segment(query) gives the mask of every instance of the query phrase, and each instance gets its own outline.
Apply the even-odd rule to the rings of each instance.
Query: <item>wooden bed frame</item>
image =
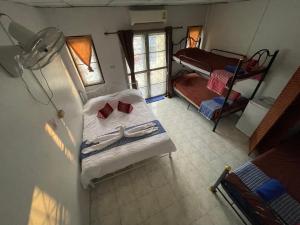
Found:
[[[240,111],[244,111],[245,107],[238,109],[228,113],[225,113],[224,107],[225,107],[234,85],[237,81],[242,80],[248,79],[256,76],[260,74],[261,78],[257,84],[249,99],[249,100],[253,99],[265,78],[275,59],[279,51],[280,50],[276,50],[272,55],[268,49],[262,49],[253,54],[249,59],[245,59],[245,56],[241,54],[223,50],[217,49],[212,49],[211,53],[212,52],[219,52],[227,54],[234,55],[240,58],[233,76],[229,82],[228,89],[225,99],[220,112],[217,117],[214,121],[213,131],[214,133],[221,118],[231,114]],[[254,59],[257,60],[260,67],[258,69],[245,74],[239,74],[242,66]],[[172,83],[167,86],[172,88],[168,96],[172,97],[174,89]],[[173,45],[172,50],[173,47],[178,45],[181,46],[184,41],[189,37],[183,39],[178,43]],[[172,71],[172,60],[171,59],[168,66],[170,74]],[[196,58],[191,60],[198,61],[201,65],[204,62],[199,62]],[[180,95],[186,99],[188,97]],[[204,75],[201,72],[200,75]],[[221,55],[220,53],[216,55]],[[172,82],[171,80],[168,82]],[[177,92],[179,95],[181,94]],[[172,58],[172,56],[169,57]],[[195,72],[198,73],[200,72]]]

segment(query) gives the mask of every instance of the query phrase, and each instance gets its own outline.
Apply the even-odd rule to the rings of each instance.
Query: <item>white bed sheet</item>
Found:
[[[92,140],[101,135],[114,131],[116,127],[122,125],[126,127],[137,125],[156,120],[156,118],[142,97],[140,92],[136,90],[127,90],[110,95],[90,99],[84,106],[84,119],[83,140]],[[126,167],[130,165],[148,158],[159,155],[176,151],[175,145],[174,144],[166,133],[162,133],[139,140],[125,145],[119,146],[83,159],[82,164],[81,180],[82,184],[85,188],[90,184],[92,179],[98,178]],[[96,116],[98,110],[104,106],[107,102],[112,105],[114,109],[113,113],[106,119],[98,119]],[[117,110],[117,104],[119,100],[133,104],[133,111],[129,114],[122,113]]]

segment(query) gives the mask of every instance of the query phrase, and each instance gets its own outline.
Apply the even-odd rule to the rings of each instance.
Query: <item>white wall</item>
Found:
[[[217,48],[230,50],[246,54],[249,48],[249,55],[262,48],[267,48],[273,51],[279,48],[280,52],[276,60],[267,76],[262,94],[268,96],[277,97],[293,73],[299,65],[300,53],[300,31],[299,27],[300,17],[300,1],[296,0],[288,0],[284,1],[280,0],[252,0],[247,2],[241,2],[226,4],[220,4],[211,6],[209,14],[209,18],[206,45],[206,49]],[[266,4],[267,8],[264,16],[262,17]]]
[[[174,30],[174,42],[185,36],[186,32],[186,26],[191,25],[199,25],[204,24],[206,13],[206,6],[195,6],[174,6],[166,7],[168,12],[168,17],[167,24],[160,24],[140,25],[132,27],[131,28],[128,7],[101,7],[89,8],[90,7],[77,8],[42,9],[42,12],[48,22],[55,26],[59,27],[67,36],[91,34],[93,39],[102,70],[105,81],[106,84],[87,89],[89,97],[106,94],[127,88],[127,80],[124,68],[124,63],[119,42],[117,35],[104,36],[104,32],[110,31],[108,32],[117,31],[123,29],[143,29],[162,28],[167,25],[176,26],[184,26],[184,29],[178,30]]]
[[[21,224],[82,225],[88,224],[89,203],[88,193],[82,190],[79,181],[79,172],[78,157],[82,131],[82,105],[77,92],[60,57],[58,57],[49,65],[42,69],[54,93],[54,102],[66,112],[65,117],[61,120],[56,119],[56,113],[52,105],[42,105],[33,100],[27,91],[20,78],[12,78],[0,68],[0,135],[1,145],[0,156],[1,160],[0,167],[0,178],[1,182],[0,193],[0,212],[1,224]],[[38,9],[32,8],[0,1],[0,11],[9,15],[16,21],[34,31],[38,31],[46,26]],[[36,97],[41,100],[46,101],[46,97],[36,84],[28,71],[24,71],[24,77]],[[0,28],[0,45],[10,44],[3,32]],[[44,218],[46,213],[50,213],[50,217],[45,219],[45,224],[38,220],[37,213]],[[55,118],[57,124],[57,128],[51,128],[47,123]],[[29,223],[33,219],[37,219],[36,223]]]

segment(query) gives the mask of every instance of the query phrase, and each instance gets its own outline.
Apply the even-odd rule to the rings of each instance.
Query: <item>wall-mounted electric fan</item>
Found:
[[[36,75],[31,71],[39,69],[44,78],[41,69],[50,63],[63,47],[65,42],[64,36],[62,32],[58,29],[54,27],[46,28],[36,33],[33,32],[21,25],[15,22],[6,14],[0,13],[0,19],[3,17],[7,17],[9,20],[7,28],[6,29],[4,25],[0,20],[0,25],[4,31],[7,35],[12,44],[13,45],[7,46],[0,46],[0,64],[11,76],[16,77],[22,77],[23,69],[29,69],[32,73],[34,77],[43,90],[46,95],[57,111],[60,118],[63,116],[63,111],[57,109],[57,108],[52,100],[53,96],[49,96],[47,92],[39,81],[36,77]],[[36,99],[31,92],[29,93]],[[49,86],[48,87],[51,93],[52,92]]]
[[[65,42],[63,33],[58,29],[54,27],[45,28],[37,33],[32,32],[23,26],[13,21],[10,17],[5,14],[0,13],[0,17],[2,16],[6,16],[10,19],[7,31],[2,23],[1,24],[11,40],[15,45],[15,47],[20,49],[19,56],[17,59],[21,66],[26,69],[30,69],[34,70],[42,68],[50,63],[55,56],[63,47]],[[17,42],[17,44],[11,39],[14,38]]]

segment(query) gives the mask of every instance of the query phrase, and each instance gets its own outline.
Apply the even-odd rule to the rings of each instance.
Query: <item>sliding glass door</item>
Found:
[[[142,92],[144,97],[147,98],[166,94],[166,75],[167,71],[166,66],[166,47],[165,32],[144,32],[142,33],[135,33],[133,41],[134,50],[135,68],[135,74],[138,85],[139,90]],[[127,65],[127,72],[129,77],[129,69]],[[128,79],[130,84],[130,77],[129,79]]]

